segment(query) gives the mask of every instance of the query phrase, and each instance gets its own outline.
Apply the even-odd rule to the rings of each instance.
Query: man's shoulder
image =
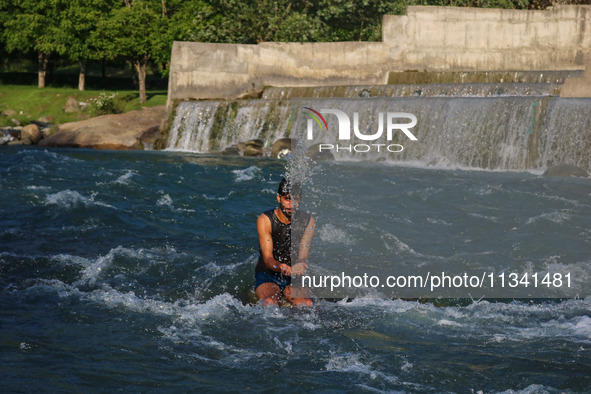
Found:
[[[270,210],[265,211],[260,214],[257,220],[263,220],[266,218],[270,221],[272,221],[274,214],[274,209],[270,209]]]
[[[260,214],[257,219],[257,228],[259,232],[261,231],[268,232],[266,231],[271,231],[272,227],[272,220],[270,216],[267,214],[270,212],[272,213],[272,209],[271,211],[266,211]]]
[[[265,216],[269,218],[270,219],[272,219],[275,214],[274,211],[276,210],[273,208],[271,209],[270,209],[261,213],[260,216],[260,217],[264,217]]]

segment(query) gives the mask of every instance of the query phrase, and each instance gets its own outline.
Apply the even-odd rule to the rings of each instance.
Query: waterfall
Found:
[[[263,98],[221,101],[181,102],[177,107],[173,124],[169,132],[168,149],[198,152],[213,152],[250,139],[262,139],[268,149],[278,138],[295,137],[309,146],[314,143],[343,144],[337,137],[337,117],[331,114],[324,115],[331,132],[322,131],[317,127],[313,141],[305,139],[309,118],[302,107],[316,109],[337,109],[347,114],[353,123],[353,113],[358,113],[360,131],[366,135],[375,133],[378,128],[380,113],[401,112],[415,115],[418,122],[411,132],[419,139],[413,142],[400,132],[395,133],[392,143],[403,145],[402,152],[373,151],[369,153],[331,150],[337,160],[346,159],[364,160],[415,161],[436,165],[454,165],[485,169],[516,170],[544,169],[552,165],[572,164],[591,172],[591,98],[564,98],[541,95],[495,95],[484,97],[436,94],[433,86],[422,89],[432,92],[431,96],[387,97],[374,95],[379,89],[383,95],[387,87],[348,87],[316,88],[317,98],[298,97],[306,88],[268,89]],[[510,88],[528,92],[535,88],[537,94],[546,89],[555,89],[551,84],[533,84],[521,84],[519,88]],[[480,92],[485,87],[466,85],[462,91],[472,88]],[[354,137],[348,144],[368,143]],[[449,92],[449,85],[439,85],[442,92]],[[322,97],[335,93],[342,97]]]
[[[237,100],[235,101],[211,101],[181,102],[177,107],[173,123],[170,129],[167,146],[167,150],[187,151],[204,153],[219,151],[234,144],[252,139],[261,139],[269,143],[285,135],[289,135],[288,128],[291,116],[289,103],[278,100]]]

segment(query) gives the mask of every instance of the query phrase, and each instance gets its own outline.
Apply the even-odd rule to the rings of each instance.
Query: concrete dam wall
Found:
[[[433,72],[471,72],[585,70],[591,56],[591,6],[559,6],[543,11],[414,6],[407,8],[406,14],[401,16],[387,15],[383,17],[383,36],[381,42],[293,43],[275,43],[267,42],[256,45],[177,42],[173,45],[168,95],[169,103],[175,100],[238,98],[260,93],[267,86],[291,87],[361,85],[385,85],[397,79],[395,74],[408,71]],[[566,79],[560,96],[591,96],[591,76],[588,69],[584,77]]]

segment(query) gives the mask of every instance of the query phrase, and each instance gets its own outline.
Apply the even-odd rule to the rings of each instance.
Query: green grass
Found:
[[[0,84],[0,112],[9,109],[16,111],[18,115],[11,117],[0,116],[0,126],[14,125],[10,119],[17,118],[23,126],[44,116],[50,116],[52,124],[61,124],[80,120],[98,115],[90,111],[67,114],[62,110],[69,97],[73,97],[79,102],[88,102],[93,98],[97,98],[102,91],[108,95],[117,93],[114,102],[116,110],[121,113],[139,109],[143,107],[151,107],[166,104],[167,96],[167,91],[163,89],[147,91],[147,103],[139,104],[139,93],[135,90],[90,90],[80,91],[75,88],[47,87],[42,89],[28,85],[10,85]]]

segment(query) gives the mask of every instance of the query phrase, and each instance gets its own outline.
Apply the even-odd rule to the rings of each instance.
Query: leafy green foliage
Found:
[[[168,34],[167,18],[161,15],[162,0],[132,0],[129,4],[111,8],[110,12],[98,21],[97,26],[93,33],[93,42],[109,60],[119,57],[134,60],[154,58],[160,60],[164,59],[171,46],[172,39]]]
[[[118,94],[117,92],[109,94],[105,92],[100,92],[98,97],[91,97],[89,100],[88,105],[85,109],[86,111],[94,116],[102,115],[107,114],[114,114],[123,112],[116,106],[116,98]]]

